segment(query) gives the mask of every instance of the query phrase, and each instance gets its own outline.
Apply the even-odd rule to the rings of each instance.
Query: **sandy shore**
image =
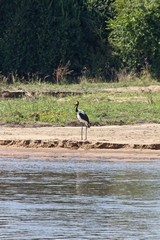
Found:
[[[137,125],[115,126],[91,127],[88,131],[88,141],[80,141],[80,127],[33,127],[1,126],[0,131],[0,157],[14,157],[37,158],[41,157],[46,158],[66,158],[95,159],[136,160],[151,160],[160,159],[160,124],[141,124]]]

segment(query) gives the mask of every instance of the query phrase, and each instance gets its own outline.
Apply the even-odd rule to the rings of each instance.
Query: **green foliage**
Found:
[[[104,33],[100,35],[97,23],[101,21],[96,19],[100,16],[103,26],[106,12],[103,13],[92,11],[95,7],[86,0],[13,0],[0,0],[0,70],[5,73],[10,72],[17,72],[18,74],[31,73],[37,73],[53,76],[54,69],[61,63],[65,65],[69,60],[71,63],[71,67],[76,73],[80,73],[84,65],[93,72],[97,72],[100,67],[103,68],[107,57],[109,57],[105,53],[106,45],[102,42],[105,42],[106,36]],[[110,3],[109,1],[105,6],[105,9]],[[100,63],[99,59],[103,59],[104,61]],[[100,31],[105,32],[105,29]]]
[[[85,77],[89,77],[101,79],[113,79],[119,70],[124,68],[128,71],[134,70],[140,72],[145,69],[159,77],[160,73],[159,63],[160,55],[160,0],[61,0],[0,0],[0,72],[6,75],[12,72],[20,77],[24,75],[47,77],[48,80],[55,81],[55,75],[53,75],[59,66],[64,66],[70,61],[70,70],[75,77],[81,74]]]
[[[90,55],[88,64],[90,63],[92,67],[92,71],[96,77],[101,77],[103,80],[103,77],[109,78],[111,77],[107,72],[108,68],[110,68],[110,65],[112,61],[111,56],[111,50],[110,46],[108,42],[108,37],[110,30],[106,29],[105,24],[106,26],[106,21],[108,21],[112,16],[112,10],[111,3],[115,1],[113,0],[88,0],[87,3],[87,8],[89,13],[90,19],[90,21],[86,21],[87,25],[86,34],[87,32],[87,38],[88,38],[87,42],[89,42]],[[90,37],[88,34],[90,31]]]
[[[157,74],[160,73],[159,71],[160,47],[160,2],[157,0],[141,0],[143,1],[135,0],[116,0],[113,5],[115,9],[115,17],[109,21],[109,26],[112,30],[110,37],[110,41],[113,45],[120,56],[122,60],[124,65],[131,69],[135,69],[139,71],[143,68],[147,66],[151,66],[153,72]]]

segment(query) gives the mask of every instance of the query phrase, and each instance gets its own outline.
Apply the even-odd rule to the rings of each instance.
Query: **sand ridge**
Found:
[[[0,157],[37,157],[68,158],[91,159],[119,159],[135,160],[139,159],[144,160],[152,160],[160,158],[160,124],[137,124],[135,125],[126,125],[118,126],[120,125],[104,126],[92,126],[88,131],[88,140],[84,141],[80,140],[80,127],[55,127],[51,126],[41,127],[22,126],[12,125],[13,126],[6,125],[2,125],[0,129]]]
[[[139,148],[160,149],[160,124],[138,124],[136,125],[120,125],[104,126],[92,126],[88,131],[88,140],[84,141],[80,140],[80,127],[51,127],[53,126],[45,127],[28,127],[16,126],[12,127],[4,125],[0,129],[0,145],[18,145],[23,143],[24,146],[29,146],[30,144],[34,144],[40,147],[40,145],[45,145],[45,147],[61,147],[74,148],[73,144],[77,148],[83,148],[84,146],[88,146],[88,148],[114,148],[112,149],[128,147],[135,148]]]

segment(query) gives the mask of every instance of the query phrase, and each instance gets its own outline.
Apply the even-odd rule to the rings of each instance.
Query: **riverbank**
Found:
[[[48,127],[14,126],[2,125],[0,129],[0,153],[1,157],[21,157],[25,158],[32,157],[48,157],[68,158],[67,157],[84,159],[97,158],[105,159],[108,158],[117,159],[139,160],[137,159],[145,160],[156,159],[160,158],[160,124],[136,124],[138,125],[106,126],[96,127],[94,126],[88,129],[88,141],[80,141],[80,127]]]

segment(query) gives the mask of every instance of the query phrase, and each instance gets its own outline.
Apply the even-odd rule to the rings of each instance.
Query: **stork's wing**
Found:
[[[84,111],[79,111],[79,114],[81,118],[82,119],[88,122],[89,124],[89,119],[87,115],[86,115]]]

